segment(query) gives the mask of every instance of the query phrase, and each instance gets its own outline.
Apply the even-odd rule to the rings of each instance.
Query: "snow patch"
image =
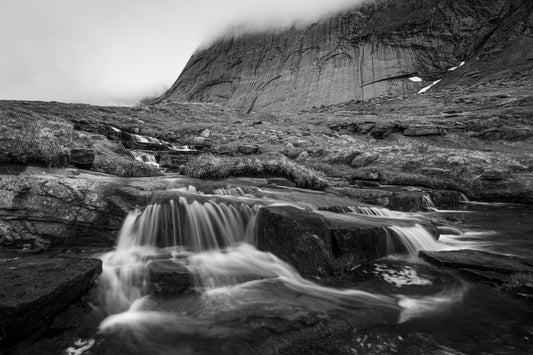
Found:
[[[91,339],[85,340],[79,339],[74,343],[75,347],[70,347],[66,349],[66,354],[69,355],[80,355],[87,351],[88,350],[94,345],[95,341],[95,339]]]
[[[457,69],[465,64],[465,61],[463,61],[457,66],[453,67],[447,70],[449,71],[453,71]]]
[[[430,85],[421,89],[418,93],[419,94],[423,93],[427,91],[433,86],[441,81],[443,79],[440,79],[435,81]]]
[[[412,77],[410,77],[409,80],[413,82],[419,82],[423,81],[420,77],[416,76]]]

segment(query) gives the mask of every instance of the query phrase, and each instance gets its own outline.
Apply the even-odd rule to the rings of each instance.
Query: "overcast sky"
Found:
[[[144,97],[156,95],[172,85],[193,52],[200,44],[208,42],[234,24],[241,23],[257,28],[287,26],[296,21],[312,22],[325,15],[361,2],[360,0],[108,0],[0,0],[0,99],[50,100],[99,104],[133,104]]]

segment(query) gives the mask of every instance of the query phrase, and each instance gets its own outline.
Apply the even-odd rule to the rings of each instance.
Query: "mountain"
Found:
[[[292,28],[285,30],[227,36],[194,54],[173,86],[156,101],[178,102],[189,101],[209,102],[244,111],[292,111],[356,100],[364,100],[382,96],[412,94],[439,79],[454,79],[443,81],[442,85],[453,85],[457,81],[470,83],[486,75],[500,75],[505,68],[525,66],[531,67],[533,59],[532,17],[533,3],[529,0],[439,0],[381,0],[347,11],[302,28]],[[459,66],[462,61],[467,63],[461,70],[453,73],[448,69]],[[414,76],[422,78],[422,82],[410,81]],[[465,77],[456,74],[461,71]]]

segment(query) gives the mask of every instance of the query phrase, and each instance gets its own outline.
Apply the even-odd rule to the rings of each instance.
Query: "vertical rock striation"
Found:
[[[196,52],[191,58],[177,81],[158,101],[196,101],[211,102],[245,111],[276,111],[295,110],[387,95],[394,95],[415,92],[427,83],[411,82],[408,77],[418,76],[429,82],[461,61],[470,59],[497,33],[501,25],[519,8],[532,10],[526,0],[496,0],[488,2],[481,0],[382,0],[342,13],[306,27],[228,37],[219,40],[207,48]]]

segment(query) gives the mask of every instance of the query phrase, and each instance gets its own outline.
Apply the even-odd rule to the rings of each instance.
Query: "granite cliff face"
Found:
[[[192,101],[211,102],[245,111],[280,111],[295,110],[387,95],[394,95],[417,92],[420,88],[439,78],[462,61],[472,61],[480,55],[489,53],[495,47],[507,42],[507,32],[512,31],[512,41],[519,41],[531,28],[530,16],[532,5],[526,0],[497,0],[488,2],[481,0],[400,0],[383,0],[338,15],[301,29],[294,28],[279,32],[249,34],[220,40],[209,47],[194,54],[175,83],[158,101]],[[414,82],[408,79],[414,76],[422,77],[424,82]]]

